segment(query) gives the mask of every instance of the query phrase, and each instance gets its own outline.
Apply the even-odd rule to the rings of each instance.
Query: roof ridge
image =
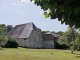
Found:
[[[30,23],[26,23],[15,25],[15,26],[27,24],[34,23],[32,22],[28,22]]]

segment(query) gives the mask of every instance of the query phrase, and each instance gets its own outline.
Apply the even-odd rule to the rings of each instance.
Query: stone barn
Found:
[[[43,36],[43,47],[45,48],[49,48],[50,49],[55,48],[55,44],[53,43],[56,43],[59,38],[59,35],[49,32],[47,33]]]
[[[19,46],[33,48],[42,48],[43,46],[43,38],[40,30],[38,29],[37,28],[33,23],[25,23],[27,24],[16,25],[9,33],[8,31],[7,37],[11,37],[15,39],[19,42]]]

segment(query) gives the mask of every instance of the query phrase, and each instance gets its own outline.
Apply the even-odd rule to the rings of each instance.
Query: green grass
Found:
[[[64,50],[50,49],[32,49],[24,48],[18,47],[20,48],[2,48],[0,51],[0,60],[80,60],[80,51],[75,51],[74,54],[73,53],[72,55],[70,50]]]

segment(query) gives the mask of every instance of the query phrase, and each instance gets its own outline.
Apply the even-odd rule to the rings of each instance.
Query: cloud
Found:
[[[22,5],[21,3],[20,5]]]
[[[17,9],[16,11],[18,11]]]
[[[24,8],[27,6],[23,5]]]
[[[19,13],[24,13],[22,11]]]
[[[16,3],[13,3],[13,5],[16,5]]]
[[[21,2],[29,2],[30,4],[30,0],[21,0]],[[33,1],[32,0],[32,2],[33,2]]]
[[[23,16],[18,20],[23,21],[24,19],[24,17]]]
[[[45,12],[41,11],[40,14],[41,15]]]
[[[8,6],[6,5],[4,5],[3,8],[4,9]]]

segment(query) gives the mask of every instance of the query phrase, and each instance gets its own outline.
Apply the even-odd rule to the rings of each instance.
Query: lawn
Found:
[[[17,48],[2,48],[0,51],[0,60],[80,60],[80,51],[75,51],[74,54],[73,53],[72,55],[70,50],[62,50],[58,49],[60,50],[54,49],[35,49],[23,48],[19,47]]]

